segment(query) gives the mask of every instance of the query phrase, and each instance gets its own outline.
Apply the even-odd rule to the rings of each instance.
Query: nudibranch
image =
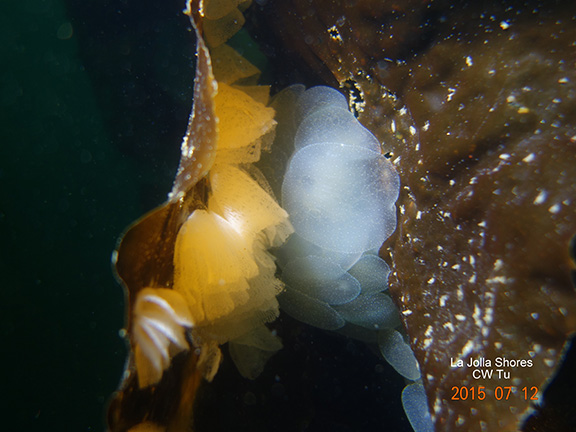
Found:
[[[360,124],[349,110],[346,98],[339,91],[326,87],[314,87],[305,91],[300,85],[285,90],[297,94],[293,119],[278,119],[294,122],[294,152],[288,162],[282,185],[281,202],[289,215],[295,231],[287,243],[276,252],[282,272],[282,279],[289,285],[281,297],[282,308],[294,317],[318,327],[333,330],[343,327],[346,321],[358,323],[372,329],[396,327],[400,322],[391,300],[384,294],[389,267],[377,254],[379,248],[396,228],[396,201],[400,186],[398,176],[390,161],[381,153],[380,144],[372,134]]]
[[[398,310],[387,292],[390,270],[388,264],[378,255],[381,246],[396,228],[396,203],[400,188],[400,179],[390,159],[384,156],[381,144],[349,111],[347,99],[338,91],[329,87],[319,86],[305,90],[303,86],[297,85],[284,90],[276,98],[272,105],[284,105],[278,120],[280,126],[287,124],[285,136],[277,136],[279,151],[292,154],[287,163],[281,189],[281,203],[288,213],[295,231],[286,243],[276,251],[282,280],[287,284],[279,298],[282,310],[298,320],[325,330],[337,330],[345,334],[376,342],[383,357],[408,381],[420,380],[420,370],[413,353],[403,334]],[[421,383],[407,388],[402,399],[407,414],[416,431],[421,432],[433,428]],[[419,411],[413,407],[423,401],[425,407]]]

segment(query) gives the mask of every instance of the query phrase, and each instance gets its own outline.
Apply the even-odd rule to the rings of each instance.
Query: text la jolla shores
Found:
[[[511,359],[504,357],[497,357],[493,360],[485,357],[473,357],[471,356],[465,360],[458,358],[450,358],[450,364],[451,368],[467,368],[472,369],[472,377],[475,379],[489,379],[494,376],[500,379],[510,379],[511,375],[510,371],[505,369],[528,368],[533,366],[533,359]],[[498,369],[492,369],[493,367]]]

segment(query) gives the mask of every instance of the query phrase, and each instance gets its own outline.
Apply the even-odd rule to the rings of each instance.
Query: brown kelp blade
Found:
[[[576,233],[576,135],[576,74],[573,66],[575,31],[573,2],[549,2],[541,12],[526,2],[505,10],[499,2],[484,2],[460,6],[453,2],[359,2],[312,0],[269,0],[266,21],[285,45],[277,51],[294,52],[326,81],[348,88],[359,102],[360,119],[382,141],[391,146],[403,186],[398,205],[400,211],[397,231],[382,250],[391,256],[390,291],[402,313],[404,323],[420,366],[437,430],[517,430],[536,405],[520,391],[537,387],[540,397],[557,370],[576,328],[576,294],[571,276],[575,264],[569,258],[569,243]],[[532,367],[511,369],[510,379],[474,379],[471,369],[451,367],[451,359],[467,361],[482,358],[495,362],[497,358],[531,361]],[[454,400],[454,389],[485,387],[490,393],[486,400]],[[499,387],[516,386],[517,392],[508,400],[498,400],[495,393]],[[574,403],[571,389],[565,397]]]
[[[196,5],[190,5],[188,12],[197,38],[197,65],[194,92],[194,104],[187,131],[182,144],[182,156],[172,192],[167,202],[147,214],[130,226],[121,238],[113,259],[118,278],[125,290],[127,307],[126,330],[126,339],[130,347],[134,347],[131,331],[133,311],[136,295],[146,287],[172,288],[173,274],[174,247],[177,234],[184,221],[196,209],[205,205],[203,178],[211,167],[216,149],[217,130],[214,112],[214,99],[216,88],[212,72],[209,54],[190,12],[197,9]],[[183,431],[190,429],[194,397],[202,377],[197,368],[198,357],[193,349],[180,353],[173,358],[171,366],[164,373],[159,383],[143,388],[139,386],[135,366],[134,353],[131,348],[120,389],[114,394],[108,410],[108,426],[110,431],[151,430]]]

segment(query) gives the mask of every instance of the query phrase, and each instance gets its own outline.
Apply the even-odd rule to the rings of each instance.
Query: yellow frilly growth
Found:
[[[218,147],[215,164],[226,163],[230,164],[251,163],[257,162],[260,158],[261,150],[269,148],[273,139],[273,133],[276,123],[274,119],[274,110],[260,103],[243,91],[223,83],[219,83],[218,90],[215,100],[215,109],[219,122],[219,132]]]
[[[210,173],[211,192],[206,210],[197,210],[187,220],[178,234],[175,251],[175,271],[174,288],[186,298],[195,322],[195,327],[203,338],[214,339],[222,343],[246,334],[262,323],[271,321],[279,315],[276,297],[283,285],[275,276],[276,268],[274,258],[267,250],[271,247],[281,245],[292,231],[287,214],[267,191],[245,170],[236,165],[223,164],[214,166]]]
[[[204,36],[209,47],[215,47],[224,43],[242,28],[245,20],[241,10],[245,9],[250,4],[250,0],[207,0],[203,2],[203,8],[200,12],[204,19]]]
[[[263,361],[280,346],[277,337],[262,337],[269,332],[262,324],[275,320],[279,312],[276,297],[284,286],[275,276],[276,268],[274,259],[267,249],[282,244],[293,231],[286,212],[279,206],[262,174],[250,164],[259,160],[261,151],[269,148],[275,127],[274,110],[264,105],[268,90],[264,87],[248,87],[234,86],[234,80],[243,79],[257,69],[244,62],[242,71],[235,71],[227,67],[222,68],[225,73],[222,79],[230,83],[218,82],[218,93],[215,98],[215,113],[218,119],[218,138],[216,158],[208,179],[210,190],[206,209],[199,209],[192,213],[180,229],[176,241],[174,259],[174,289],[185,298],[194,321],[193,338],[200,346],[219,344],[232,341],[243,346],[255,346]],[[226,66],[237,64],[239,59],[232,59]],[[245,369],[248,375],[254,375],[252,369]],[[228,46],[220,51],[227,52]],[[254,357],[254,349],[249,355]]]
[[[259,270],[253,256],[252,246],[246,238],[236,231],[231,223],[216,213],[204,210],[197,210],[189,218],[181,229],[177,240],[175,262],[176,266],[175,283],[176,289],[181,292],[188,302],[192,314],[198,323],[209,323],[231,314],[235,308],[248,302],[249,280],[258,275]]]

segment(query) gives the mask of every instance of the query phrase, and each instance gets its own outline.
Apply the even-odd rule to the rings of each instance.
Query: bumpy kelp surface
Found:
[[[409,2],[400,6],[368,1],[357,7],[343,1],[324,1],[274,1],[261,11],[275,17],[273,29],[280,40],[323,79],[351,89],[361,120],[381,139],[391,144],[403,186],[399,200],[399,227],[386,245],[392,267],[391,292],[399,307],[419,363],[437,430],[518,430],[538,405],[541,397],[560,365],[576,326],[576,294],[571,274],[574,268],[569,244],[576,232],[576,130],[575,9],[570,2],[514,2],[504,9],[499,3],[451,6],[448,2]],[[546,417],[546,407],[524,427],[551,430],[574,427],[574,422],[557,410],[553,417]],[[514,366],[497,367],[496,360],[514,360]],[[575,399],[569,391],[554,404]],[[485,398],[470,395],[481,388],[486,390]],[[302,29],[301,34],[286,30],[295,27]],[[483,366],[467,367],[472,360]]]

